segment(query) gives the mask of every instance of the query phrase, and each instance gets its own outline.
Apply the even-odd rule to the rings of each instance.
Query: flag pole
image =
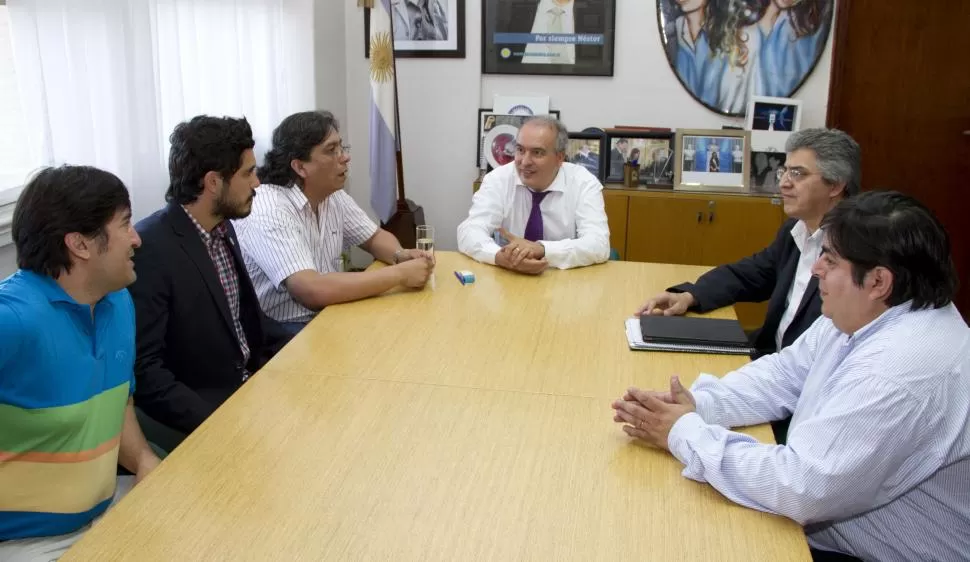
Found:
[[[399,103],[398,90],[398,79],[396,63],[396,55],[393,54],[394,44],[394,20],[393,13],[389,13],[392,54],[392,68],[394,99],[394,118],[396,152],[397,180],[397,191],[398,195],[397,204],[398,211],[408,210],[408,206],[405,193],[404,180],[403,153],[401,136]]]

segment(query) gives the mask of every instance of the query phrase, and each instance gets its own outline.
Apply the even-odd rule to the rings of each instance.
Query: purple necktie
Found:
[[[525,239],[534,242],[542,239],[544,234],[543,222],[541,212],[540,205],[542,201],[549,192],[548,191],[538,192],[530,191],[532,198],[532,206],[529,218],[526,225],[524,235]]]

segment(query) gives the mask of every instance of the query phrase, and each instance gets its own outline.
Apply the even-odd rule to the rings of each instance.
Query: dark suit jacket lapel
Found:
[[[231,317],[225,292],[219,280],[217,271],[197,229],[181,206],[176,204],[168,204],[168,215],[172,228],[179,237],[179,243],[198,269],[230,333],[235,333],[233,322]]]
[[[804,313],[805,309],[814,297],[816,292],[818,291],[818,278],[813,274],[805,290],[805,291],[795,315],[793,318],[792,324],[796,323],[800,316]]]
[[[789,250],[784,257],[784,262],[776,282],[776,288],[770,300],[765,322],[760,335],[773,342],[782,317],[786,307],[786,301],[789,290],[794,280],[795,273],[797,269],[798,257],[797,249],[793,240],[789,240],[790,246],[785,246]]]

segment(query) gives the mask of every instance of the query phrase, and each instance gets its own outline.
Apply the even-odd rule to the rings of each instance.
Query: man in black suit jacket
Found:
[[[134,259],[139,280],[129,288],[136,307],[136,381],[135,404],[152,419],[179,432],[190,434],[288,340],[278,324],[263,315],[242,259],[231,219],[248,215],[258,182],[251,129],[246,120],[200,116],[177,126],[171,136],[170,183],[166,197],[169,205],[135,225],[143,242]]]
[[[757,254],[734,263],[720,266],[701,276],[696,282],[677,285],[650,299],[636,313],[678,315],[688,312],[705,312],[740,302],[769,302],[765,324],[750,337],[755,352],[753,358],[779,351],[794,342],[821,314],[817,280],[811,273],[811,267],[820,255],[822,233],[818,230],[823,216],[845,197],[857,194],[860,188],[861,158],[859,145],[846,133],[833,129],[806,129],[791,135],[786,145],[787,158],[780,184],[785,213],[790,217],[780,229],[771,245]],[[783,443],[788,421],[775,426],[776,440]]]
[[[572,0],[571,4],[560,0],[497,0],[495,33],[531,33],[536,21],[537,14],[540,4],[564,5],[564,9],[571,9],[574,23],[574,34],[607,34],[607,26],[613,22],[607,11],[608,6],[604,0]],[[605,49],[610,48],[608,44],[602,45],[576,45],[575,52],[576,63],[594,64],[604,59]],[[496,60],[501,64],[510,62],[521,63],[527,44],[500,44],[494,46]],[[503,56],[502,51],[505,47],[509,49],[509,56]]]

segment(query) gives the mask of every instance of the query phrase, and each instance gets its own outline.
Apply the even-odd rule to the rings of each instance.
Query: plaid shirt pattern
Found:
[[[247,364],[250,357],[250,349],[240,319],[240,291],[239,280],[228,245],[228,222],[224,221],[218,224],[211,232],[207,232],[186,208],[186,213],[196,228],[216,269],[219,280],[227,299],[234,328],[243,358],[243,365]],[[249,378],[250,373],[243,367],[243,381]]]

